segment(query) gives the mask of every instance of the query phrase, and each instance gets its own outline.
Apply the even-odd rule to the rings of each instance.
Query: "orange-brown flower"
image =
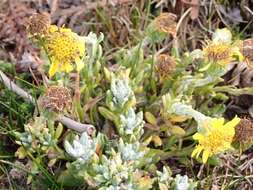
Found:
[[[236,141],[244,144],[245,143],[253,143],[253,124],[250,120],[246,119],[241,119],[240,123],[236,126],[235,130],[235,134],[234,141]]]
[[[170,56],[165,54],[160,54],[157,58],[156,64],[155,67],[157,72],[161,78],[166,78],[170,76],[170,74],[172,74],[175,70],[176,66],[176,62],[173,57]]]
[[[27,30],[30,35],[35,36],[39,36],[37,35],[43,36],[48,34],[51,21],[50,16],[48,13],[44,12],[42,13],[37,13],[31,16],[28,23]]]
[[[61,112],[65,110],[69,110],[71,106],[72,101],[71,96],[70,90],[65,87],[57,86],[50,86],[47,90],[45,94],[40,100],[40,104],[42,107],[42,108],[50,110],[50,111]]]
[[[169,13],[161,13],[154,21],[156,26],[160,32],[165,32],[163,33],[171,34],[174,38],[176,35],[176,31],[177,21],[176,23],[177,16],[175,14]]]

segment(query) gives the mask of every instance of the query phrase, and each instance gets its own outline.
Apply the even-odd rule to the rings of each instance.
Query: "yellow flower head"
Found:
[[[77,72],[81,70],[83,66],[82,58],[85,54],[85,43],[84,39],[73,32],[69,29],[61,28],[59,28],[55,26],[51,26],[49,30],[49,34],[47,37],[47,41],[45,45],[46,50],[51,61],[51,65],[49,71],[49,76],[51,77],[57,72],[66,72],[68,73],[73,70],[73,64],[77,64],[76,65]]]
[[[225,66],[235,60],[235,56],[236,57],[241,61],[244,59],[242,54],[240,53],[240,49],[236,44],[232,44],[223,42],[218,43],[214,42],[210,42],[203,50],[204,54],[205,55],[207,60],[211,62],[216,63],[220,65]]]
[[[198,132],[193,135],[193,139],[198,141],[199,144],[197,145],[193,151],[191,156],[194,157],[198,158],[201,152],[203,151],[202,159],[203,163],[207,162],[208,158],[215,154],[223,152],[231,148],[231,144],[233,140],[233,138],[235,134],[235,126],[240,122],[239,118],[235,117],[234,119],[224,124],[224,118],[215,119],[211,119],[211,123],[207,126],[206,133],[204,134]]]
[[[224,66],[225,65],[229,64],[232,60],[233,62],[233,53],[231,45],[227,43],[211,43],[203,50],[205,55],[207,59],[207,60],[212,62],[217,63]]]

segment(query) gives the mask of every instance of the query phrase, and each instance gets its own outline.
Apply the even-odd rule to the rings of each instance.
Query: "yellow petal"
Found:
[[[238,52],[238,54],[237,52],[238,58],[240,62],[244,61],[245,58],[244,57],[242,53]]]
[[[84,62],[79,58],[76,58],[75,62],[76,64],[76,68],[79,73],[84,66]]]
[[[200,141],[204,139],[204,136],[203,135],[199,133],[195,133],[193,136],[193,139],[196,140]]]
[[[199,146],[198,149],[199,150],[196,156],[197,159],[201,153],[204,149],[204,147],[199,145],[197,146]]]
[[[242,53],[241,53],[239,48],[238,47],[234,47],[232,51],[233,51],[233,55],[237,57],[240,62],[244,60],[244,57]]]
[[[55,25],[51,25],[49,29],[49,32],[52,33],[57,31],[58,29],[59,28]]]
[[[70,64],[65,63],[65,64],[62,65],[61,70],[62,71],[66,72],[67,73],[71,72],[73,69],[72,65]]]
[[[206,151],[203,152],[202,159],[203,163],[205,164],[207,162],[208,158],[210,155],[209,151],[204,150]]]
[[[198,145],[197,145],[193,151],[191,155],[191,157],[195,157],[198,158],[199,156],[199,155],[203,149],[203,147],[202,147]]]
[[[231,143],[229,142],[224,142],[224,144],[223,145],[225,150],[230,149],[231,149]]]
[[[239,125],[240,119],[241,118],[236,117],[235,118],[225,124],[224,127],[228,128],[232,127],[233,129],[238,123]]]
[[[57,73],[58,63],[57,62],[53,62],[50,66],[49,73],[49,78],[50,78],[55,75],[56,71]]]
[[[213,119],[212,120],[212,127],[218,127],[218,128],[222,126],[224,123],[224,118],[217,118],[219,119],[215,118]]]
[[[196,147],[193,151],[191,155],[191,157],[195,157],[198,152],[198,148]]]
[[[232,138],[235,134],[235,128],[233,127],[229,127],[223,126],[223,128],[226,132],[226,136],[227,136]]]

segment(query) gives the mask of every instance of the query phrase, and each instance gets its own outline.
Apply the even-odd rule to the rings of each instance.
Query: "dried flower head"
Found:
[[[177,16],[175,14],[169,13],[161,13],[154,21],[156,26],[160,32],[164,32],[165,33],[170,34],[174,37],[176,37],[176,31],[177,21],[176,23]]]
[[[244,40],[242,46],[242,53],[245,58],[251,61],[253,61],[253,38],[249,38],[249,39]]]
[[[45,45],[45,47],[52,63],[49,70],[49,76],[51,77],[57,72],[66,72],[68,73],[73,70],[73,62],[74,64],[75,62],[77,71],[79,71],[83,68],[84,64],[82,60],[82,59],[85,54],[85,40],[69,29],[63,28],[59,28],[55,26],[51,26],[49,31],[50,33],[47,37],[47,42]]]
[[[61,112],[65,110],[69,110],[71,106],[72,101],[70,92],[67,88],[58,86],[50,86],[47,90],[44,96],[40,99],[40,103],[43,108],[45,109],[49,109],[50,111]]]
[[[241,119],[240,123],[236,126],[235,131],[235,135],[234,140],[236,141],[244,144],[245,143],[252,143],[253,141],[253,123],[247,119]]]
[[[44,12],[42,13],[37,13],[31,16],[29,20],[29,22],[27,28],[28,33],[33,36],[43,36],[48,34],[51,21],[50,16],[48,13]]]
[[[216,63],[217,63],[224,66],[225,65],[229,64],[233,59],[233,50],[231,45],[227,43],[210,43],[203,49],[204,53],[209,61]]]
[[[157,72],[161,78],[166,78],[175,71],[176,65],[176,61],[171,56],[164,54],[160,54],[157,59],[157,62],[155,67],[157,71]]]

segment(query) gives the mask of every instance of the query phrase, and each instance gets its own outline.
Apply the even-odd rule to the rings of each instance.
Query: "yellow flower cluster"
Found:
[[[46,40],[45,47],[51,61],[51,65],[49,71],[49,76],[51,77],[57,72],[67,72],[67,73],[73,70],[73,62],[74,64],[75,62],[77,71],[79,71],[82,69],[83,65],[82,59],[85,54],[85,43],[84,39],[73,32],[69,29],[61,28],[59,28],[55,26],[50,26],[49,33]]]
[[[198,132],[193,135],[193,139],[198,141],[199,144],[196,146],[192,153],[192,157],[194,157],[198,158],[201,152],[203,151],[202,159],[203,163],[206,163],[209,157],[218,153],[223,152],[231,148],[231,144],[233,140],[233,138],[235,134],[235,126],[240,122],[239,118],[235,117],[234,119],[224,124],[224,118],[215,119],[211,119],[211,122],[208,126],[207,124],[206,131],[208,131],[204,134]]]

